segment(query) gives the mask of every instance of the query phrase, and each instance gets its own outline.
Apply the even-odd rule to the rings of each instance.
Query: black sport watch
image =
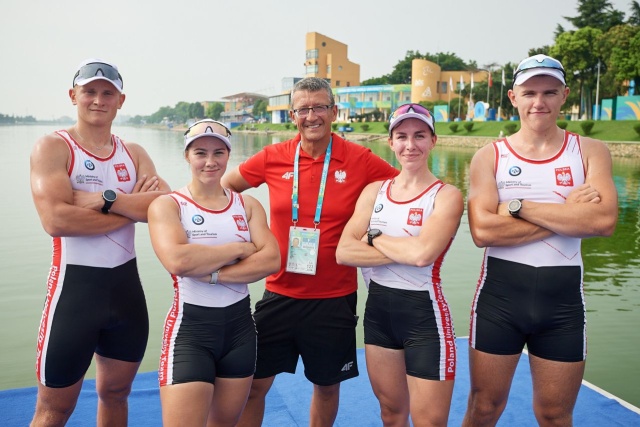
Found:
[[[514,199],[510,201],[509,202],[507,206],[508,210],[512,217],[517,218],[519,218],[519,213],[522,207],[522,200],[524,199]]]
[[[367,234],[368,240],[368,244],[369,246],[373,246],[373,239],[381,235],[382,235],[382,231],[378,229],[370,229]]]
[[[104,191],[103,190],[102,197],[104,201],[104,204],[101,210],[102,214],[108,214],[110,209],[117,198],[117,193],[110,189],[108,189]]]

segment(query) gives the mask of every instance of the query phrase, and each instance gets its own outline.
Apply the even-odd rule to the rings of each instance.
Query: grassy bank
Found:
[[[499,122],[492,121],[490,122],[473,122],[473,127],[471,131],[467,131],[463,126],[466,122],[454,122],[459,125],[457,132],[453,132],[450,128],[451,123],[436,123],[436,131],[439,136],[486,137],[499,137],[501,130],[505,136],[509,134],[508,126],[516,125],[516,130],[520,127],[520,122],[503,121]],[[589,136],[604,141],[627,142],[640,142],[640,135],[634,130],[634,126],[640,126],[640,121],[596,121]],[[353,133],[374,135],[379,134],[386,135],[385,122],[368,122],[366,123],[351,123],[347,125],[353,128]],[[294,125],[280,124],[265,123],[246,125],[237,130],[276,131],[295,131]],[[581,121],[568,121],[566,130],[583,135],[586,134],[581,127]],[[343,123],[337,123],[336,129],[341,126],[348,126]]]

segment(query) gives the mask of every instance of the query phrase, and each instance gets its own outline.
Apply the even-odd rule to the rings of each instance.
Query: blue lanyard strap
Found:
[[[332,148],[332,136],[326,150],[322,174],[317,203],[314,224],[317,227],[320,222],[322,207],[325,191]],[[292,195],[292,219],[295,226],[298,220],[299,198],[299,158],[301,147],[301,142],[299,142],[296,149],[296,153],[294,161],[294,171]]]

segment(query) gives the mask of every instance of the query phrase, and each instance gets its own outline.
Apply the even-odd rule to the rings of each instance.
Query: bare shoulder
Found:
[[[361,195],[367,196],[371,196],[375,197],[378,191],[381,187],[384,182],[385,181],[375,181],[366,185],[364,189],[362,190]]]
[[[36,161],[42,158],[54,163],[60,160],[67,161],[70,155],[69,147],[62,137],[55,133],[50,133],[39,138],[32,149],[31,156],[32,161]]]
[[[488,157],[493,158],[494,151],[494,147],[493,143],[489,143],[479,148],[473,156],[472,159],[484,159]]]
[[[54,150],[66,147],[66,143],[61,136],[56,133],[50,133],[39,138],[36,142],[34,146],[34,151],[39,150],[53,149]]]
[[[174,199],[167,194],[165,194],[155,198],[149,205],[149,213],[159,213],[166,212],[171,210],[175,210],[176,212],[180,209]]]
[[[260,202],[254,197],[244,193],[241,197],[242,197],[244,204],[245,210],[249,220],[256,212],[262,215],[266,215],[264,208]]]
[[[139,144],[134,142],[128,142],[122,141],[123,144],[131,154],[137,157],[141,155],[147,155],[147,153],[145,149]]]
[[[605,143],[600,140],[588,137],[580,137],[580,143],[581,149],[585,157],[600,156],[604,155],[610,158],[611,155],[608,147]]]
[[[495,151],[492,142],[478,149],[472,158],[471,162],[471,166],[473,169],[482,168],[493,168],[495,159]]]
[[[445,183],[442,187],[438,192],[436,196],[436,201],[443,201],[446,206],[455,206],[457,211],[459,207],[460,215],[464,205],[463,196],[461,191],[456,186],[449,184]]]
[[[447,195],[448,198],[449,197],[462,198],[462,193],[460,189],[452,184],[445,183],[442,187],[438,192],[439,196],[440,194]]]

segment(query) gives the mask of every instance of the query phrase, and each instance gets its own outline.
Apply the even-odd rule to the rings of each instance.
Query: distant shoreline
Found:
[[[438,138],[438,144],[455,147],[479,148],[485,145],[497,140],[497,138],[491,137],[481,137],[441,135]],[[636,142],[603,141],[608,147],[613,157],[632,158],[640,158],[640,144]],[[363,143],[386,139],[387,135],[383,134],[363,133],[348,133],[344,135],[348,141]],[[296,135],[298,131],[271,131],[257,130],[253,131],[245,130],[234,130],[233,133],[279,135],[288,137],[292,137]],[[174,131],[184,132],[188,128],[183,126],[170,128],[163,126],[158,126],[158,128]]]

